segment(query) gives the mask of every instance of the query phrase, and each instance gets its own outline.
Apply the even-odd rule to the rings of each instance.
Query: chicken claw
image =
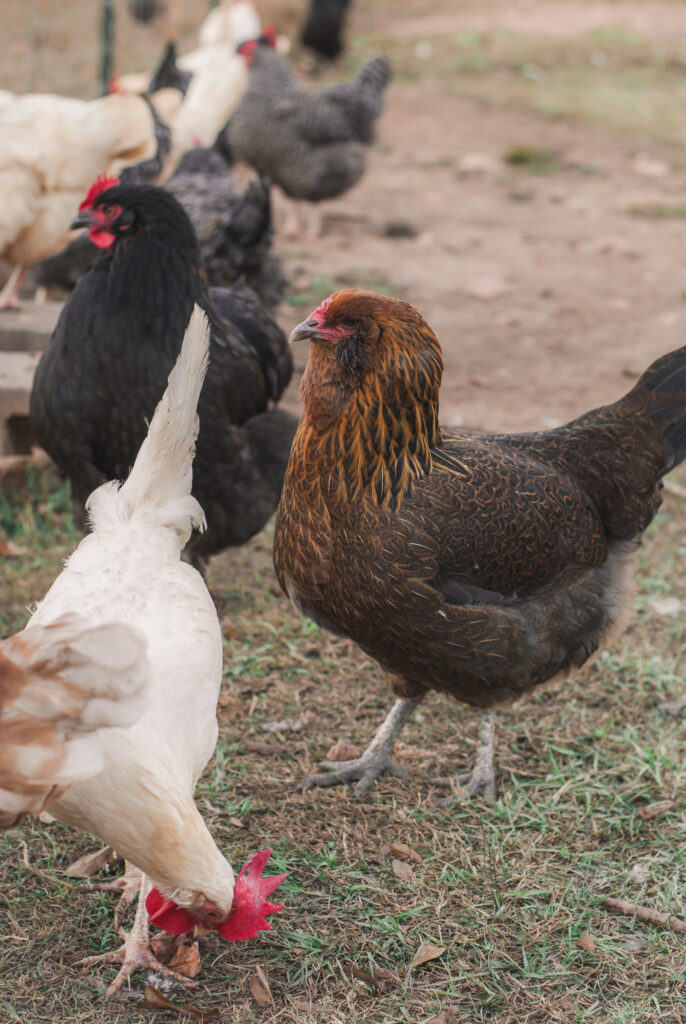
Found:
[[[321,761],[320,766],[332,769],[331,772],[306,777],[301,784],[303,789],[315,786],[331,786],[359,779],[353,791],[359,796],[367,792],[379,776],[386,770],[395,777],[406,777],[410,771],[399,766],[391,760],[390,755],[396,738],[414,709],[423,698],[423,694],[412,698],[399,698],[392,707],[366,750],[359,758],[346,761]]]
[[[122,918],[137,896],[141,887],[142,874],[135,866],[126,862],[124,875],[109,882],[93,883],[88,886],[89,891],[115,892],[120,890],[121,894],[115,907],[113,918],[115,929],[119,929]]]
[[[402,778],[409,774],[409,770],[401,767],[392,761],[386,751],[372,752],[368,749],[359,758],[345,761],[320,761],[319,766],[333,770],[327,772],[306,777],[302,782],[302,788],[308,788],[318,786],[328,787],[358,779],[358,783],[354,788],[355,794],[359,796],[367,792],[379,776],[386,771],[395,777]]]
[[[155,956],[150,948],[148,916],[145,904],[145,899],[151,887],[151,882],[141,873],[138,887],[139,901],[132,929],[127,933],[120,929],[119,934],[125,942],[119,949],[96,955],[86,957],[78,961],[74,966],[87,966],[97,963],[122,963],[121,969],[106,991],[106,997],[110,997],[120,990],[130,978],[135,969],[145,968],[170,977],[186,988],[198,988],[198,983],[162,964]]]
[[[477,745],[478,751],[475,765],[471,772],[458,777],[459,787],[470,800],[481,793],[485,804],[492,805],[496,802],[496,786],[493,760],[494,754],[494,737],[495,715],[494,711],[487,711],[483,714],[479,727]],[[436,801],[435,806],[441,809],[452,807],[457,803],[456,797],[452,796]]]

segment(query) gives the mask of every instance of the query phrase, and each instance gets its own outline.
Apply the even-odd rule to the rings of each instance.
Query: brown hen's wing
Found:
[[[563,473],[523,452],[511,451],[496,438],[467,436],[445,431],[444,447],[433,451],[433,470],[403,503],[398,517],[412,522],[412,550],[421,559],[420,534],[428,534],[424,541],[426,554],[431,549],[436,572],[431,584],[448,603],[501,603],[514,598],[525,597],[554,585],[566,586],[582,578],[606,557],[606,540],[600,516],[584,490]]]

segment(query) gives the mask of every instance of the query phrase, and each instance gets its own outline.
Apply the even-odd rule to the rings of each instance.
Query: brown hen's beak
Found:
[[[292,344],[300,341],[321,339],[321,331],[320,326],[317,321],[312,318],[309,318],[296,326],[291,333],[289,339],[289,343]]]
[[[76,216],[70,221],[69,228],[72,230],[91,227],[94,222],[94,219],[90,210],[86,209],[78,212]]]

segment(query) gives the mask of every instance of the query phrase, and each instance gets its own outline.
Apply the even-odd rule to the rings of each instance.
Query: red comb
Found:
[[[120,184],[119,178],[113,177],[109,177],[103,174],[98,177],[91,187],[86,196],[78,208],[80,212],[91,208],[96,197],[100,192]]]
[[[266,915],[282,910],[286,904],[273,904],[265,900],[281,883],[288,876],[284,873],[262,879],[261,874],[272,852],[271,848],[257,852],[245,864],[236,880],[232,910],[227,920],[218,926],[218,932],[229,941],[240,941],[256,937],[258,930],[270,930],[271,926],[266,920]]]
[[[271,926],[266,920],[266,916],[283,909],[284,904],[272,904],[266,899],[280,884],[287,877],[285,873],[279,875],[262,878],[261,874],[272,852],[270,849],[258,852],[246,862],[236,880],[232,909],[228,918],[216,926],[219,933],[229,941],[241,941],[255,937],[259,930],[270,930]],[[185,934],[201,921],[186,910],[177,906],[173,901],[165,899],[157,888],[153,888],[146,899],[146,907],[152,924],[172,934]]]
[[[274,27],[270,25],[264,28],[261,38],[268,42],[272,48],[276,48],[277,39],[277,35]]]

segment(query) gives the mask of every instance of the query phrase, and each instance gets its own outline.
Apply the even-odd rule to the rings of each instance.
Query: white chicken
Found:
[[[250,0],[220,0],[219,4],[211,10],[200,27],[198,35],[201,47],[225,44],[232,46],[234,50],[244,42],[257,38],[262,30],[259,14]]]
[[[145,640],[135,628],[115,622],[95,627],[81,616],[67,614],[44,626],[35,626],[28,634],[24,631],[0,643],[0,829],[14,826],[26,814],[38,814],[63,793],[71,783],[96,774],[104,766],[100,729],[131,725],[143,710],[149,675]]]
[[[154,118],[147,102],[139,95],[111,95],[91,102],[50,94],[18,94],[0,93],[0,194],[3,198],[0,214],[0,257],[14,264],[14,269],[0,297],[0,309],[17,308],[19,288],[29,267],[40,260],[61,251],[72,236],[68,226],[74,211],[93,180],[102,173],[117,174],[122,167],[153,157],[157,147]]]
[[[126,483],[107,482],[91,494],[88,507],[93,532],[82,541],[28,623],[25,635],[72,609],[88,609],[89,620],[97,623],[115,619],[136,627],[146,639],[151,678],[147,709],[133,726],[102,733],[103,770],[93,778],[74,785],[51,806],[51,813],[61,821],[96,834],[142,873],[135,922],[121,949],[85,961],[122,962],[121,970],[109,987],[108,995],[120,988],[137,966],[149,966],[189,983],[157,961],[149,947],[145,897],[159,927],[185,932],[199,922],[230,939],[250,937],[267,926],[263,915],[277,909],[262,899],[280,879],[261,879],[251,864],[241,874],[241,894],[230,864],[216,846],[193,800],[196,783],[213,751],[217,736],[216,708],[222,672],[222,638],[215,608],[201,575],[179,557],[193,527],[204,526],[204,514],[191,492],[193,455],[198,426],[196,408],[207,364],[209,332],[206,316],[196,307],[166,389]]]

